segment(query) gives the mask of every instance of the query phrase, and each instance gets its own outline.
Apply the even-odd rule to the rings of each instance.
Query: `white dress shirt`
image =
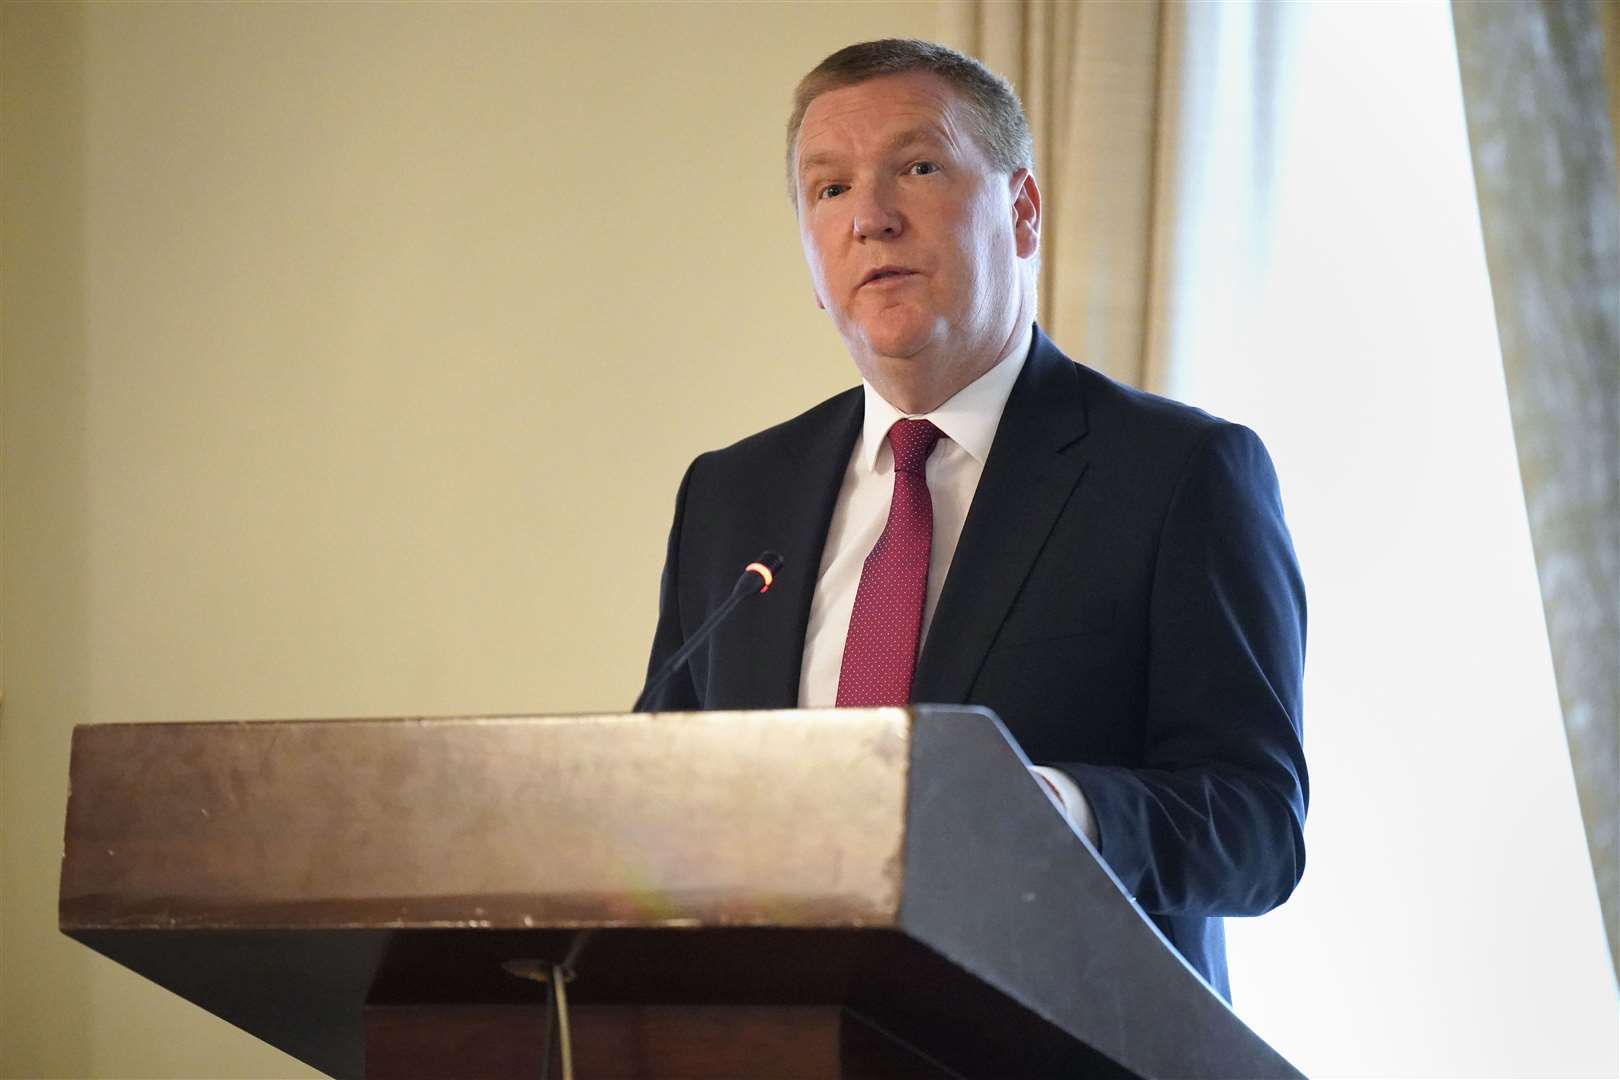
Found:
[[[864,561],[886,526],[893,489],[893,455],[886,436],[892,424],[903,418],[930,420],[944,434],[927,461],[926,476],[933,508],[933,535],[919,646],[925,639],[1009,394],[1030,351],[1032,327],[984,374],[934,410],[917,416],[900,411],[863,380],[864,418],[843,479],[826,538],[807,627],[799,688],[800,708],[832,707],[836,701],[844,648]],[[1072,778],[1058,770],[1037,766],[1034,771],[1046,780],[1071,824],[1095,843],[1098,834],[1089,806]]]

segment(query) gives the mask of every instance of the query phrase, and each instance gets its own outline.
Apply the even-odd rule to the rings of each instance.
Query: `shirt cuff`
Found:
[[[1075,781],[1066,772],[1047,766],[1031,766],[1031,771],[1049,783],[1056,792],[1056,802],[1073,829],[1086,837],[1094,848],[1099,844],[1099,833],[1091,807]]]

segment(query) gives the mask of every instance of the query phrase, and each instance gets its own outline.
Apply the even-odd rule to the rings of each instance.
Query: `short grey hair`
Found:
[[[787,128],[786,166],[789,195],[797,203],[795,168],[796,143],[805,113],[814,99],[826,92],[855,85],[883,76],[922,71],[940,77],[960,94],[969,111],[975,135],[997,169],[1010,174],[1020,169],[1034,170],[1033,139],[1023,107],[1011,84],[978,60],[943,45],[915,39],[884,39],[850,45],[826,57],[797,84]]]

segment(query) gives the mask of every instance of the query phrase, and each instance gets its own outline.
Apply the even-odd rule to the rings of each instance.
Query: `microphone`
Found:
[[[726,599],[676,652],[670,656],[649,681],[633,707],[633,712],[643,712],[647,704],[699,646],[706,641],[717,627],[747,595],[767,592],[784,563],[783,556],[767,549],[756,560],[747,565]]]

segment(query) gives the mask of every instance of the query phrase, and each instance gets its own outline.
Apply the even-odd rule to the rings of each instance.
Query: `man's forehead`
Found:
[[[955,141],[950,132],[937,123],[922,122],[914,126],[900,127],[877,142],[876,149],[888,151],[903,149],[915,146],[952,145]],[[811,136],[801,142],[802,151],[799,161],[800,169],[843,159],[848,151],[841,141],[822,139],[819,143]]]
[[[918,72],[880,77],[825,92],[811,102],[800,125],[798,144],[800,168],[838,154],[846,138],[853,135],[886,149],[910,143],[935,141],[956,146],[960,122],[956,115],[961,102],[953,89],[940,78],[929,73]]]

